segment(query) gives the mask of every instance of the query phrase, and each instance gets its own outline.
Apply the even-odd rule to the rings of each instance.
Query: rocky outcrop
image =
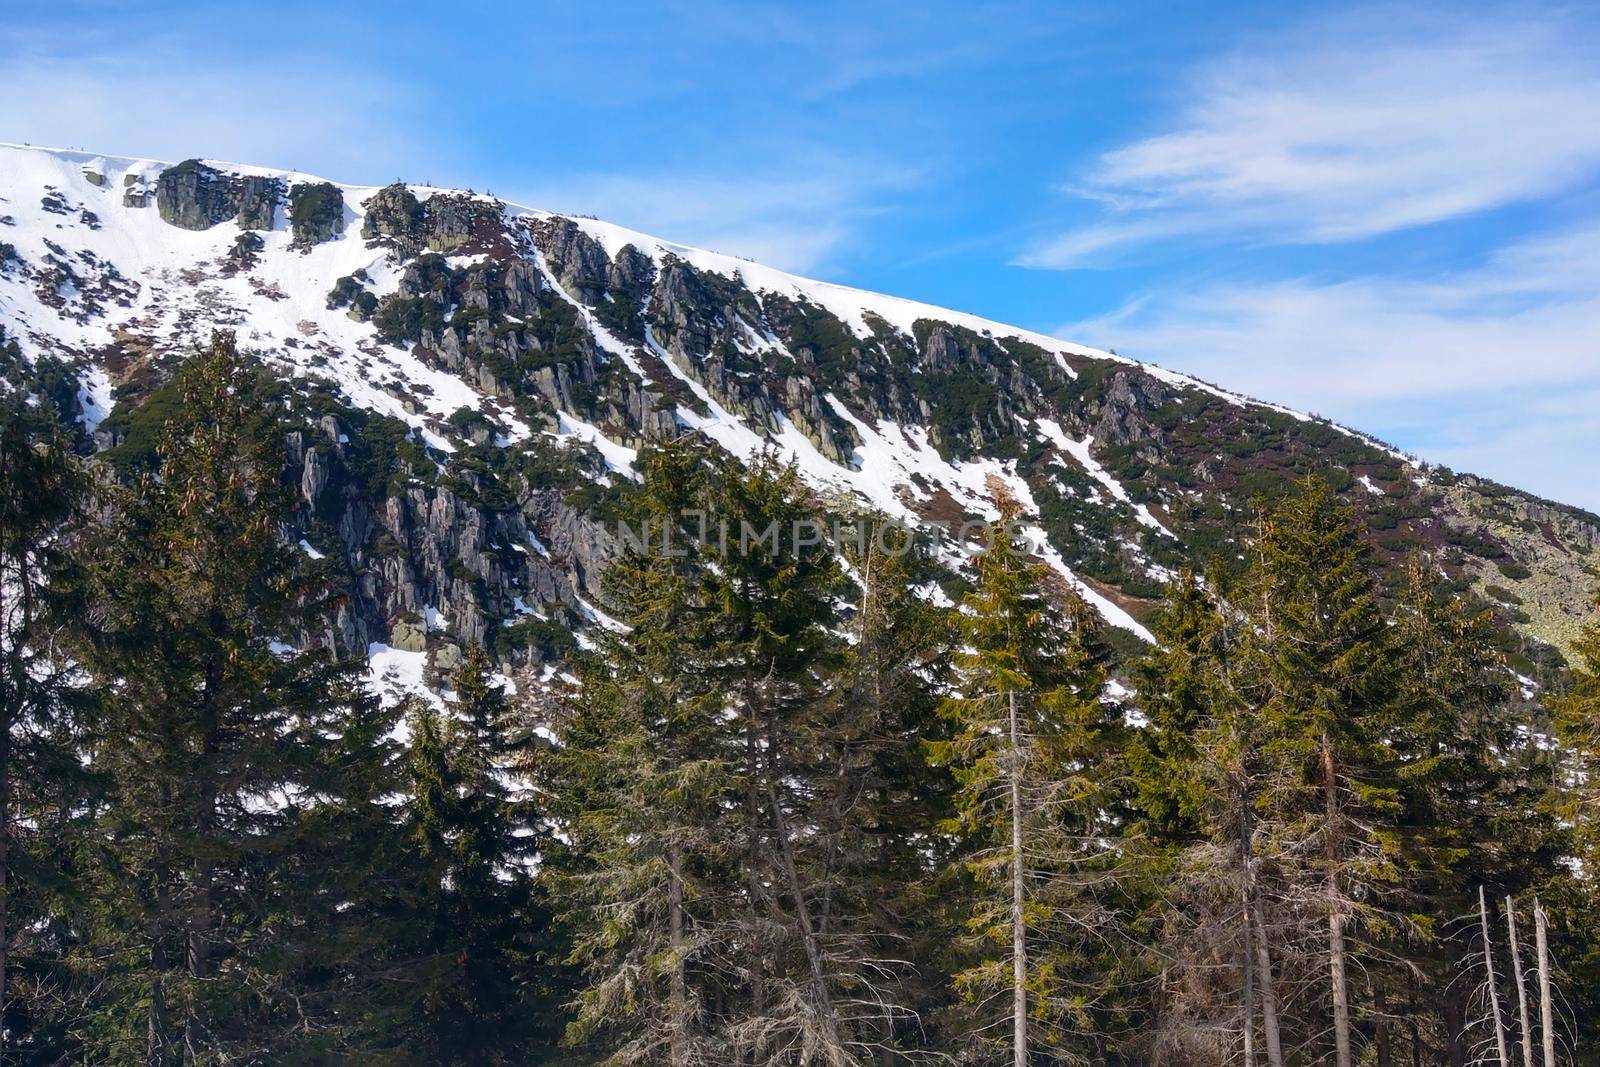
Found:
[[[1097,411],[1091,413],[1094,419],[1091,430],[1096,440],[1104,444],[1130,444],[1148,441],[1159,447],[1164,437],[1160,428],[1149,415],[1167,401],[1167,390],[1159,381],[1136,369],[1122,368],[1113,373],[1109,380],[1106,394]]]
[[[317,244],[333,240],[343,232],[345,227],[345,207],[342,192],[329,182],[316,183],[298,183],[292,187],[289,197],[289,216],[292,234],[292,247],[307,250]]]
[[[241,271],[246,271],[255,266],[265,245],[264,241],[257,233],[246,231],[239,234],[226,257],[225,273],[232,274]]]
[[[281,198],[281,185],[277,179],[259,176],[228,175],[197,160],[191,159],[164,170],[156,181],[155,197],[157,209],[164,221],[181,229],[202,230],[235,218],[243,229],[269,230],[273,227],[276,208]],[[130,186],[124,202],[134,195]]]
[[[494,249],[505,253],[511,250],[502,222],[503,205],[468,194],[437,193],[423,203],[406,186],[397,183],[381,189],[366,201],[362,233],[365,239],[389,243],[403,256],[412,256],[424,250],[444,254]]]
[[[601,244],[582,230],[574,221],[564,218],[551,218],[535,228],[536,241],[554,275],[565,290],[576,299],[593,308],[606,298],[612,267]],[[636,267],[630,257],[629,271]]]
[[[302,529],[295,536],[314,536],[338,553],[350,578],[350,593],[333,612],[328,640],[349,652],[364,654],[369,642],[378,641],[419,652],[427,642],[426,613],[436,612],[450,638],[467,645],[493,646],[500,626],[518,617],[517,604],[575,606],[574,589],[603,557],[603,538],[580,516],[564,512],[558,494],[530,492],[519,502],[488,504],[482,474],[463,471],[453,483],[430,485],[414,481],[381,500],[370,500],[351,471],[348,438],[337,419],[329,415],[313,428],[288,435],[286,454],[303,506]],[[572,552],[565,565],[539,554],[529,526],[530,515],[552,523],[555,537]],[[502,650],[515,659],[519,650]]]
[[[274,226],[276,210],[281,198],[281,184],[275,179],[257,176],[243,176],[232,180],[229,184],[237,206],[236,218],[242,230],[271,230]]]
[[[167,169],[157,179],[155,197],[157,209],[163,221],[183,229],[202,230],[233,218],[238,214],[238,205],[232,196],[227,177],[220,172],[192,158]]]
[[[425,214],[421,203],[408,187],[401,183],[395,183],[380,189],[365,202],[362,235],[365,240],[386,242],[391,245],[402,255],[413,255],[423,247],[423,229]]]

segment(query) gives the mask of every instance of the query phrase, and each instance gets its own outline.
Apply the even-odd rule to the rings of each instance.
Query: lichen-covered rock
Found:
[[[257,233],[246,231],[239,234],[227,255],[225,269],[227,273],[234,273],[252,268],[258,261],[259,255],[264,248],[265,242]]]
[[[317,244],[332,240],[344,231],[345,225],[345,210],[342,192],[330,182],[315,183],[298,183],[291,188],[289,199],[289,215],[292,234],[292,247],[307,250]]]
[[[136,173],[129,173],[124,176],[123,183],[124,188],[123,199],[123,206],[133,208],[143,208],[147,206],[150,194],[150,188],[149,183],[144,176]]]
[[[182,229],[203,230],[236,217],[244,230],[268,230],[272,228],[281,190],[278,180],[270,177],[229,175],[192,158],[165,170],[157,177],[155,193],[156,205],[163,220]],[[141,198],[131,185],[124,197],[125,203]]]
[[[236,218],[242,230],[271,230],[274,226],[277,205],[281,199],[281,185],[277,179],[258,176],[243,176],[230,179],[229,183],[231,194],[237,206]]]
[[[387,241],[404,255],[414,254],[423,246],[425,213],[422,205],[408,187],[401,183],[395,183],[378,190],[365,202],[362,235],[368,241]]]
[[[558,218],[549,220],[536,231],[538,244],[554,274],[569,294],[591,307],[599,304],[605,297],[611,264],[602,245],[570,219]]]
[[[469,245],[488,246],[503,238],[502,206],[468,194],[438,193],[423,204],[426,247],[431,251],[443,254],[450,254],[467,249]]]
[[[1150,413],[1165,403],[1168,394],[1160,382],[1146,374],[1127,369],[1120,369],[1111,376],[1105,399],[1093,424],[1093,434],[1096,440],[1108,444],[1130,444],[1148,441],[1158,444],[1164,439],[1161,429],[1150,417]]]
[[[394,648],[410,652],[423,652],[426,648],[427,640],[426,629],[422,622],[412,618],[402,617],[394,622],[390,630],[389,645]]]
[[[157,209],[163,221],[183,229],[202,230],[233,218],[238,214],[238,207],[225,175],[197,160],[191,159],[164,170],[157,180],[155,195]]]

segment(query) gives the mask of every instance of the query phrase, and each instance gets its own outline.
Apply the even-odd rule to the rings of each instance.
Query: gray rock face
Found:
[[[486,202],[470,195],[436,194],[423,206],[426,248],[442,254],[451,254],[475,244],[481,246],[501,238],[504,234],[501,226],[502,208],[497,204]]]
[[[1167,400],[1166,390],[1152,377],[1121,368],[1111,378],[1105,399],[1092,426],[1092,432],[1098,442],[1123,444],[1150,441],[1158,446],[1164,438],[1161,430],[1147,415]]]
[[[237,206],[237,219],[242,230],[272,230],[277,206],[281,198],[281,184],[275,179],[256,176],[244,176],[231,180],[230,185]]]
[[[612,266],[599,242],[587,234],[571,219],[550,219],[536,231],[538,243],[552,271],[569,294],[590,306],[596,306],[604,299]],[[636,264],[629,263],[629,272],[636,270]]]
[[[233,273],[251,268],[257,263],[260,252],[264,249],[265,241],[255,232],[246,231],[239,234],[228,254],[226,272]]]
[[[189,160],[166,169],[157,180],[155,198],[158,211],[163,221],[183,229],[202,230],[233,218],[238,212],[238,206],[232,196],[226,175],[196,160]]]
[[[163,220],[182,229],[202,230],[237,217],[242,229],[267,230],[272,228],[277,204],[281,198],[280,183],[275,179],[257,176],[227,175],[192,158],[164,170],[156,181],[156,206]],[[131,188],[124,201],[133,195]]]
[[[364,239],[387,241],[403,255],[414,255],[424,249],[448,255],[474,245],[481,247],[504,239],[501,206],[466,194],[437,193],[424,204],[401,183],[382,188],[366,202],[362,233]]]
[[[396,183],[379,190],[365,202],[362,237],[370,241],[387,241],[403,254],[415,254],[423,245],[424,210],[417,198],[404,184]]]
[[[289,195],[289,212],[293,247],[305,250],[315,245],[335,239],[345,228],[345,207],[342,192],[329,182],[316,183],[299,183],[293,186]]]

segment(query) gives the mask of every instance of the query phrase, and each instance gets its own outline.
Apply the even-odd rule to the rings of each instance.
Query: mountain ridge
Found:
[[[1600,517],[1422,462],[1348,428],[1138,361],[949,309],[803,277],[597,221],[513,205],[471,190],[339,184],[305,173],[199,159],[178,163],[4,144],[0,165],[0,321],[28,367],[53,356],[74,369],[85,450],[124,451],[180,353],[215,327],[231,328],[319,407],[288,451],[305,499],[305,544],[344,559],[359,607],[337,637],[353,651],[444,657],[533,620],[567,625],[529,599],[564,608],[581,631],[610,545],[598,516],[630,470],[635,447],[657,433],[696,429],[741,457],[772,444],[796,461],[809,485],[912,520],[987,514],[991,478],[1023,500],[1048,562],[1120,631],[1148,640],[1141,618],[1176,565],[1199,564],[1237,540],[1253,497],[1294,476],[1321,472],[1374,521],[1376,548],[1395,558],[1422,547],[1445,554],[1451,575],[1477,590],[1534,645],[1517,651],[1525,666],[1568,644],[1588,604]],[[402,444],[422,456],[395,460],[386,485],[358,484],[365,413],[406,426]],[[490,559],[517,537],[550,567]],[[374,538],[403,542],[404,569],[387,563]]]

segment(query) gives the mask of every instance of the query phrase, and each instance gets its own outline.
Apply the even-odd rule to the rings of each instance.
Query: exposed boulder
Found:
[[[1109,380],[1106,394],[1092,427],[1092,432],[1097,441],[1109,444],[1126,444],[1149,442],[1158,445],[1165,439],[1161,429],[1150,417],[1150,413],[1166,402],[1168,392],[1159,381],[1133,369],[1125,368],[1116,371]]]
[[[164,170],[157,180],[155,196],[157,209],[163,221],[183,229],[202,230],[235,217],[239,211],[226,175],[192,158]]]
[[[605,298],[611,264],[602,245],[584,231],[571,219],[559,218],[549,220],[536,231],[537,242],[552,271],[569,294],[589,306],[596,306]]]
[[[264,248],[265,242],[257,233],[246,231],[239,234],[226,257],[225,271],[230,274],[252,268],[258,261],[259,255]]]
[[[332,240],[344,231],[345,224],[343,195],[339,188],[327,182],[314,183],[298,183],[292,187],[289,197],[289,215],[292,233],[292,247],[307,250],[317,244]]]
[[[281,184],[277,179],[258,176],[243,176],[232,179],[229,184],[237,206],[237,220],[242,230],[271,230],[274,225],[276,209],[282,197]]]
[[[470,194],[438,193],[423,205],[426,247],[431,251],[446,254],[462,251],[472,244],[482,245],[491,243],[502,236],[502,207],[498,203],[488,202]]]
[[[423,246],[424,207],[404,183],[394,183],[379,190],[365,202],[362,237],[370,241],[387,241],[404,255],[415,254]]]
[[[180,228],[200,231],[237,217],[242,229],[267,230],[272,228],[277,205],[282,197],[278,179],[261,176],[228,175],[193,158],[164,170],[156,181],[156,205],[163,220]],[[143,197],[131,184],[124,197],[125,203],[140,202],[131,206],[142,206]]]

